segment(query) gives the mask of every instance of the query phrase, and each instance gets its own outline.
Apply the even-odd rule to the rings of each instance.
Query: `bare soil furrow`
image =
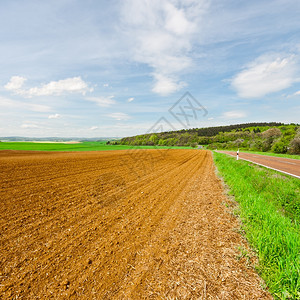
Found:
[[[157,150],[59,153],[0,151],[0,216],[0,298],[49,299],[67,298],[82,299],[223,299],[271,299],[270,295],[261,288],[261,280],[252,267],[245,259],[238,259],[239,247],[248,245],[237,232],[238,223],[223,203],[227,201],[220,181],[216,178],[210,152],[194,150],[169,150],[164,152]]]

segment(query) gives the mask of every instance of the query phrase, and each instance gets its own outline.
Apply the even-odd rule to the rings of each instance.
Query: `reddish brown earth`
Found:
[[[242,159],[248,160],[252,162],[256,163],[275,169],[279,171],[286,172],[290,174],[300,178],[300,160],[278,157],[248,153],[245,153],[239,152],[239,158]],[[236,157],[237,153],[232,151],[217,151],[220,152],[225,153]]]
[[[221,182],[216,176],[211,153],[206,151],[190,150],[140,150],[136,151],[120,151],[57,153],[9,151],[0,151],[0,256],[0,299],[7,299],[201,299],[271,299],[270,295],[261,288],[261,280],[254,270],[249,260],[241,255],[239,247],[248,248],[239,231],[239,223],[225,203],[232,204],[225,196]]]

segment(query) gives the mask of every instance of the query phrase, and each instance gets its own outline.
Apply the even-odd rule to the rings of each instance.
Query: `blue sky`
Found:
[[[187,127],[203,127],[250,122],[273,121],[300,123],[300,0],[223,1],[211,0],[127,0],[120,1],[78,0],[55,0],[43,1],[1,0],[0,7],[0,136],[57,137],[119,137],[140,134],[149,131],[162,116],[175,130]],[[200,113],[186,127],[168,111],[187,91],[208,111],[206,115]]]

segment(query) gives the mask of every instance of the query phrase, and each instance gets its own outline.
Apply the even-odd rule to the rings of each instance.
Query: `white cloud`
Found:
[[[223,115],[223,117],[227,118],[228,119],[235,119],[242,118],[246,117],[246,113],[242,111],[227,111],[229,112],[225,112]]]
[[[111,96],[107,97],[90,97],[84,98],[87,100],[95,103],[99,106],[104,107],[108,107],[117,103],[116,102],[113,98],[114,98],[114,96]]]
[[[35,104],[27,103],[29,104],[24,104],[25,107],[27,107],[27,109],[32,111],[39,112],[50,112],[52,110],[51,107],[45,105]]]
[[[93,126],[88,129],[93,131],[99,128],[98,126]]]
[[[52,114],[54,115],[50,115],[49,114],[48,119],[56,119],[61,118],[61,115],[59,114]]]
[[[202,27],[197,25],[201,22],[209,1],[205,0],[192,0],[179,3],[180,2],[169,0],[128,0],[123,6],[122,17],[122,27],[128,36],[128,39],[135,45],[132,56],[135,61],[146,64],[152,68],[155,81],[152,91],[162,95],[168,95],[180,89],[184,86],[180,81],[179,74],[188,70],[192,65],[192,59],[190,51],[193,40],[200,37],[196,35],[196,29]]]
[[[298,91],[292,94],[287,94],[289,95],[283,94],[282,96],[287,98],[288,99],[294,97],[296,97],[300,95],[300,91]]]
[[[1,97],[0,95],[0,107],[5,108],[16,108],[18,107],[20,103],[17,101],[15,101],[11,99],[5,97]]]
[[[41,87],[34,87],[27,89],[22,89],[24,83],[26,79],[22,77],[18,76],[13,76],[10,80],[5,86],[6,89],[13,91],[17,94],[22,95],[26,97],[41,96],[59,96],[65,94],[78,93],[84,95],[88,92],[92,92],[94,88],[90,88],[86,82],[81,79],[81,77],[77,77],[69,78],[57,81],[52,81],[46,84],[41,85]]]
[[[12,76],[10,80],[4,87],[5,89],[14,91],[15,90],[19,90],[23,85],[26,80],[26,78],[19,76]]]
[[[193,32],[195,28],[194,29],[194,24],[188,20],[184,10],[175,7],[171,2],[165,4],[166,14],[166,19],[165,28],[171,32],[175,33],[175,34],[180,36],[189,33]]]
[[[109,85],[110,84],[107,83],[103,84],[103,87],[109,87]]]
[[[25,123],[27,124],[22,124],[20,127],[24,129],[30,129],[39,128],[39,126],[35,124],[29,124]]]
[[[20,101],[14,100],[0,96],[0,107],[5,108],[11,108],[23,110],[27,110],[37,112],[49,112],[52,110],[51,107],[44,105],[32,103],[25,103]]]
[[[119,121],[124,120],[129,120],[131,117],[128,115],[124,113],[118,112],[116,113],[112,113],[108,115],[110,117]]]
[[[152,91],[163,96],[168,95],[178,90],[187,85],[183,82],[179,82],[176,80],[170,77],[165,76],[160,74],[155,74],[154,76],[156,81]]]
[[[283,56],[278,55],[274,57],[274,55],[263,55],[247,66],[247,68],[235,76],[235,77],[232,81],[232,86],[237,92],[240,97],[245,98],[256,98],[264,96],[268,94],[280,91],[290,87],[293,83],[297,81],[297,58],[295,55]]]
[[[128,102],[130,102],[134,101],[134,97],[130,97],[132,98],[128,98]]]

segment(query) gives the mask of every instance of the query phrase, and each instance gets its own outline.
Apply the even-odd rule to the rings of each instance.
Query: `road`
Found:
[[[264,166],[278,171],[295,177],[300,179],[300,160],[278,157],[263,155],[254,154],[250,153],[246,153],[240,152],[239,155],[239,159],[247,160],[256,164]],[[236,152],[232,151],[218,151],[216,152],[225,153],[236,157]]]

